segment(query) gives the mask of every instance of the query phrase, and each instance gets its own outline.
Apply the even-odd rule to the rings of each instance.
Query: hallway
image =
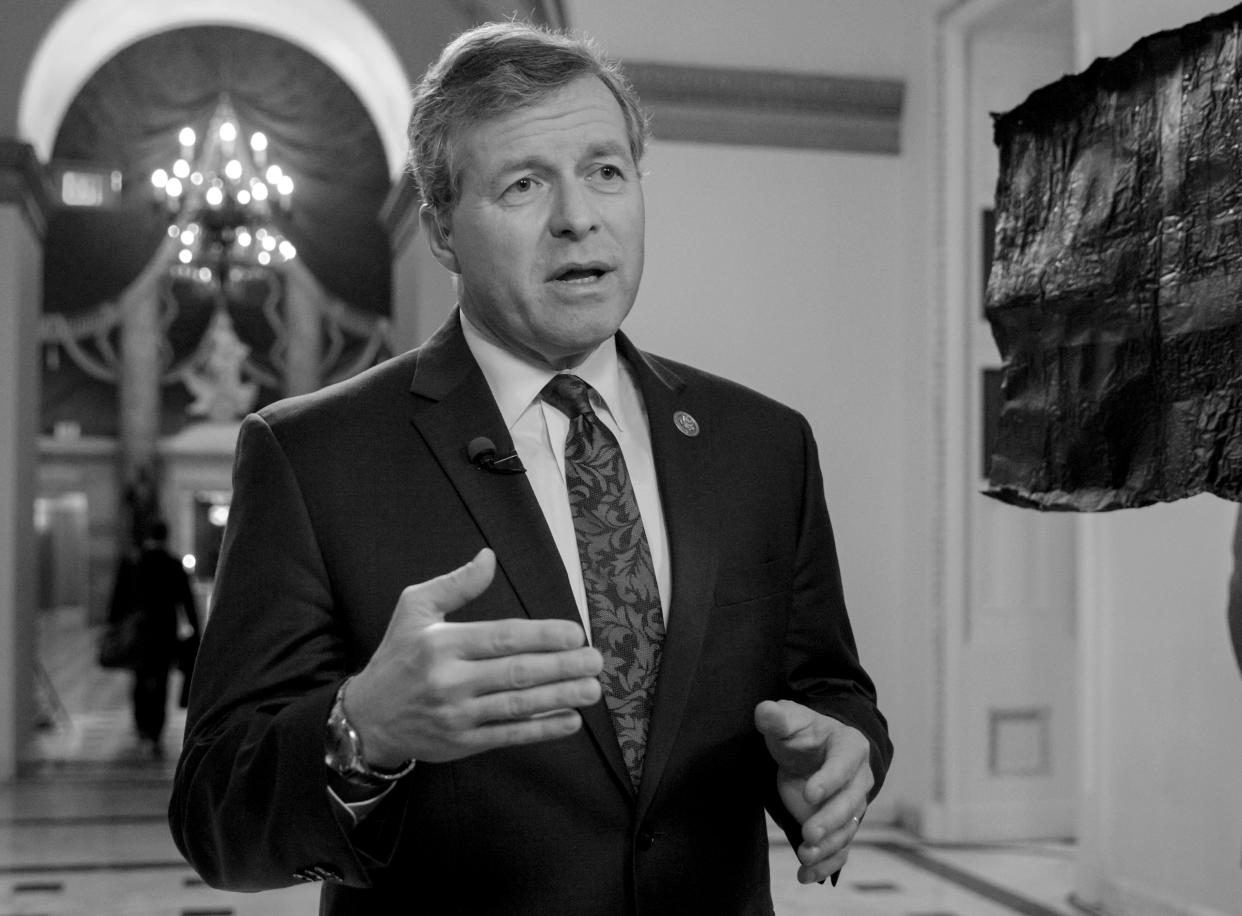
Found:
[[[128,674],[99,670],[93,663],[94,628],[85,626],[78,611],[41,613],[39,630],[41,666],[46,672],[42,704],[45,723],[36,741],[36,759],[17,783],[0,786],[0,916],[291,916],[316,912],[318,891],[313,885],[255,894],[227,893],[206,887],[180,858],[167,831],[165,810],[184,714],[172,709],[163,762],[141,755],[131,732],[127,702]],[[794,880],[794,858],[781,838],[772,843],[773,892],[778,916],[1010,916],[1069,916],[1078,912],[1067,899],[1073,870],[1073,846],[1057,843],[931,848],[898,831],[867,825],[838,887],[800,887]]]

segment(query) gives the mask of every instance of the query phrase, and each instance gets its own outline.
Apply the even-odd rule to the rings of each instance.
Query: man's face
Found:
[[[455,158],[461,179],[459,200],[438,220],[425,208],[421,216],[436,258],[459,277],[459,301],[462,309],[487,337],[520,356],[554,368],[571,368],[617,330],[636,298],[644,260],[644,200],[637,165],[632,158],[622,109],[604,83],[594,76],[583,76],[529,107],[479,123],[460,132]]]

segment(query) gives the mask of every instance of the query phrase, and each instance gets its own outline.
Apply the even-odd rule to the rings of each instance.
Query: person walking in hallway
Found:
[[[137,660],[133,670],[132,705],[135,729],[145,751],[156,760],[164,756],[162,740],[166,717],[169,677],[174,664],[179,663],[183,640],[197,640],[200,628],[196,603],[188,576],[180,561],[168,551],[168,526],[161,518],[148,522],[138,555],[124,558],[118,571],[109,613],[110,622],[132,613],[137,615]]]

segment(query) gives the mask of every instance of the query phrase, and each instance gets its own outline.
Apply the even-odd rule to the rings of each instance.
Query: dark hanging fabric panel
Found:
[[[1021,106],[995,119],[995,139],[1000,151],[994,262],[989,279],[986,312],[1004,361],[1001,408],[990,464],[988,494],[1015,505],[1047,510],[1103,511],[1177,500],[1207,491],[1234,501],[1242,495],[1242,17],[1241,6],[1197,23],[1143,39],[1123,54],[1034,92]]]

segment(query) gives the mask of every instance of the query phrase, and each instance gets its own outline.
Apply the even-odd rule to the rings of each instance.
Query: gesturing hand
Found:
[[[869,763],[870,743],[860,731],[790,700],[760,702],[755,711],[755,721],[777,766],[777,789],[786,808],[801,824],[803,842],[795,852],[801,864],[797,879],[805,885],[826,879],[844,866],[849,845],[866,810],[867,794],[875,782]]]
[[[383,639],[365,668],[351,681],[346,696],[346,711],[362,738],[368,763],[379,768],[392,767],[409,758],[440,763],[502,746],[525,744],[567,736],[582,727],[578,709],[599,701],[602,656],[586,645],[583,629],[569,620],[521,619],[460,623],[445,622],[445,616],[481,595],[493,579],[496,558],[490,549],[484,549],[469,563],[434,579],[404,589]]]

